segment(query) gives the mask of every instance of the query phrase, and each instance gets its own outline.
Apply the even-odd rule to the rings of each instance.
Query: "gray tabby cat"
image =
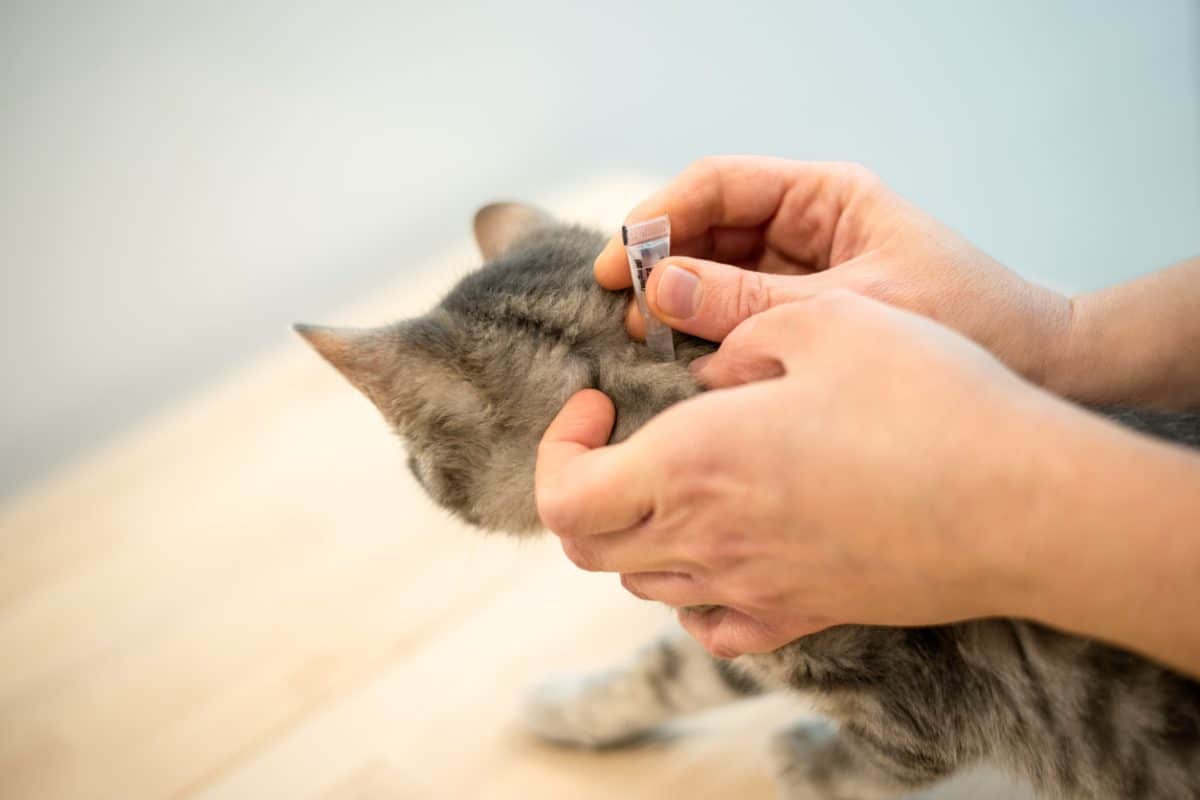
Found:
[[[554,741],[592,746],[628,743],[672,717],[770,690],[788,688],[806,693],[835,724],[799,726],[777,737],[774,749],[782,796],[789,798],[888,798],[923,787],[975,762],[990,762],[1028,780],[1043,796],[1067,798],[1200,798],[1200,684],[1133,654],[1031,623],[1007,618],[919,628],[841,626],[803,637],[770,654],[717,661],[682,633],[670,634],[645,648],[623,668],[534,692],[527,716],[534,731]],[[686,366],[715,345],[677,334],[677,361],[662,364],[626,335],[622,321],[630,293],[604,291],[592,279],[591,265],[604,241],[599,233],[558,224],[537,210],[513,204],[496,204],[478,212],[474,229],[487,265],[462,280],[427,316],[365,331],[296,326],[313,346],[376,404],[407,445],[410,471],[436,501],[478,527],[520,533],[539,528],[533,494],[535,450],[541,434],[566,399],[581,388],[596,387],[611,396],[618,411],[613,441],[624,439],[657,412],[700,391]],[[1120,411],[1116,419],[1152,434],[1200,445],[1200,415]]]

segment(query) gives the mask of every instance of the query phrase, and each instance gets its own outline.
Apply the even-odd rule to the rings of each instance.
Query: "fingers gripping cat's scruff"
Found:
[[[926,316],[972,339],[1027,379],[1083,404],[1186,409],[1200,407],[1200,359],[1185,359],[1200,335],[1200,315],[1194,314],[1200,257],[1127,283],[1070,299],[1021,278],[942,224],[895,194],[870,172],[856,164],[799,162],[761,157],[716,157],[699,161],[629,214],[629,222],[665,214],[671,216],[674,257],[659,263],[646,288],[651,312],[678,330],[718,342],[741,321],[768,308],[830,289],[844,289]],[[610,239],[593,265],[597,282],[609,289],[625,288],[631,282],[619,238]],[[626,327],[640,339],[643,327],[636,306],[630,304]]]
[[[1016,772],[1050,797],[1200,797],[1200,697],[1198,684],[1128,652],[1017,620],[997,619],[927,627],[840,625],[802,635],[841,619],[933,620],[1001,608],[1023,617],[1054,609],[1047,622],[1137,648],[1200,675],[1200,631],[1185,623],[1196,603],[1200,469],[1195,457],[1127,433],[1029,387],[971,342],[923,318],[844,292],[824,292],[764,311],[733,328],[722,345],[678,335],[675,361],[659,361],[621,329],[629,295],[604,291],[591,276],[603,235],[563,224],[528,206],[506,203],[481,208],[474,225],[485,265],[461,279],[429,314],[376,329],[297,328],[318,351],[371,399],[405,443],[413,476],[439,505],[475,526],[522,535],[538,529],[534,450],[541,508],[575,561],[592,569],[625,570],[624,584],[640,596],[691,608],[684,621],[709,649],[727,656],[799,637],[775,651],[730,662],[710,658],[692,638],[667,636],[619,669],[544,685],[526,706],[529,727],[554,741],[597,746],[630,741],[674,716],[761,690],[789,688],[809,695],[841,727],[788,735],[777,752],[782,797],[882,799],[911,791],[982,759]],[[1111,303],[1143,329],[1151,317],[1200,341],[1193,308],[1176,300],[1197,284],[1185,269],[1148,293],[1168,300],[1147,312],[1144,290],[1134,308]],[[1200,447],[1200,415],[1140,410],[1112,414],[1131,428]],[[1173,352],[1169,335],[1155,343],[1159,355]],[[704,394],[690,366],[714,389]]]
[[[979,423],[991,412],[1022,401],[1025,386],[981,349],[921,318],[847,293],[833,292],[764,312],[735,329],[718,352],[697,371],[712,391],[654,419],[626,442],[606,449],[608,408],[594,392],[577,396],[547,432],[539,459],[538,504],[548,527],[563,536],[566,553],[585,568],[625,573],[625,586],[636,594],[678,607],[721,607],[682,615],[681,623],[717,656],[768,651],[827,625],[866,620],[879,624],[925,624],[999,612],[986,588],[999,586],[1005,575],[980,568],[991,563],[990,541],[1004,533],[988,522],[986,509],[967,501],[980,484],[1013,485],[1028,453],[1006,457],[1006,440]],[[974,475],[952,467],[964,441],[984,466]],[[996,504],[1012,499],[993,491]]]
[[[1200,402],[1200,362],[1185,357],[1200,337],[1194,306],[1200,263],[1186,263],[1128,285],[1071,301],[1023,280],[887,190],[877,179],[855,166],[730,157],[703,161],[630,214],[630,220],[670,214],[677,256],[660,263],[646,288],[651,310],[678,330],[725,343],[716,355],[692,365],[714,391],[659,416],[620,447],[604,448],[613,407],[593,392],[574,397],[547,432],[538,462],[538,509],[571,558],[584,568],[622,572],[625,587],[640,597],[711,610],[681,613],[683,624],[717,655],[767,651],[824,625],[847,621],[889,624],[925,624],[984,614],[1024,615],[1142,649],[1192,672],[1200,671],[1200,637],[1178,637],[1145,595],[1157,582],[1114,582],[1113,569],[1127,570],[1130,530],[1173,530],[1172,548],[1195,551],[1187,507],[1198,481],[1196,460],[1114,431],[1023,382],[949,329],[965,334],[1026,378],[1082,402],[1189,408]],[[1155,529],[1136,499],[1152,473],[1176,492]],[[600,284],[617,289],[630,281],[618,241],[613,240],[594,262]],[[1040,565],[1077,558],[1086,549],[1092,572],[1067,585]],[[1139,551],[1143,574],[1162,574],[1187,595],[1184,571],[1164,569],[1160,550]],[[864,299],[873,298],[944,324],[945,328]],[[1077,602],[1095,586],[1107,586],[1104,601]],[[1086,502],[1096,521],[1090,529],[1076,506]],[[634,333],[640,324],[632,307],[626,321]]]
[[[977,341],[1018,372],[1037,382],[1051,381],[1070,333],[1071,303],[1064,297],[1024,280],[894,193],[866,169],[856,164],[799,162],[753,157],[726,157],[701,160],[630,214],[631,221],[668,213],[672,226],[674,257],[659,263],[646,289],[652,312],[676,329],[719,342],[741,321],[768,308],[831,289],[846,289],[937,320]],[[628,286],[630,280],[619,239],[610,240],[594,264],[597,280],[608,289]],[[640,337],[643,325],[633,305],[627,321],[632,332]]]

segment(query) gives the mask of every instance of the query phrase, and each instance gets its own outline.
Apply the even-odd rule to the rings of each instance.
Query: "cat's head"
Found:
[[[375,405],[404,442],[412,474],[436,502],[472,524],[494,530],[522,532],[539,528],[533,496],[533,472],[537,441],[552,416],[570,394],[588,384],[588,376],[561,343],[556,343],[537,327],[554,324],[554,315],[571,311],[561,308],[561,285],[577,274],[588,274],[600,241],[598,235],[563,225],[537,209],[511,202],[484,206],[475,216],[474,232],[486,266],[463,279],[437,307],[424,316],[373,329],[352,329],[297,325],[296,330]]]

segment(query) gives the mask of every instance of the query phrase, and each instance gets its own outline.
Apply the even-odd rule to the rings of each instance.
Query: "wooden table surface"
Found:
[[[795,714],[795,700],[764,698],[681,722],[676,735],[644,747],[595,754],[540,744],[521,730],[516,711],[522,689],[547,672],[601,667],[619,659],[670,620],[668,611],[627,597],[614,577],[576,572],[547,537],[521,541],[480,535],[455,523],[425,498],[405,470],[403,453],[372,407],[298,340],[290,341],[208,390],[86,458],[0,510],[0,799],[29,800],[80,798],[323,798],[768,798],[774,795],[762,749],[769,732]],[[477,259],[465,241],[410,279],[382,289],[363,307],[316,322],[370,324],[421,312]],[[614,177],[566,192],[550,205],[568,217],[612,227],[648,187],[643,179]],[[985,776],[970,778],[952,796],[1009,797],[1003,785]]]

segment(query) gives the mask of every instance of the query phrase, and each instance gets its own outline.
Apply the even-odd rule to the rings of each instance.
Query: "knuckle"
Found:
[[[736,649],[721,641],[711,640],[707,648],[711,655],[717,659],[726,660],[731,660],[741,655]]]
[[[713,537],[693,545],[693,556],[706,570],[719,571],[727,564],[727,548],[719,542],[719,537]]]
[[[681,617],[681,624],[690,635],[712,656],[719,659],[726,660],[736,657],[739,653],[721,638],[719,631],[696,621],[691,614]]]
[[[621,574],[621,584],[630,594],[642,600],[648,600],[650,599],[640,586],[640,583],[636,575],[626,574]]]
[[[844,162],[838,165],[847,183],[861,189],[871,190],[883,187],[883,181],[875,172],[859,162]]]
[[[691,177],[704,178],[711,177],[720,170],[724,157],[709,155],[700,158],[692,162],[685,170]]]
[[[685,167],[671,183],[669,190],[677,193],[692,194],[700,187],[712,184],[717,178],[719,171],[716,158],[711,156],[707,156],[692,162]]]
[[[774,608],[786,607],[795,595],[795,591],[787,591],[771,584],[767,578],[762,580],[745,581],[738,587],[741,591],[742,600],[748,607],[769,609]]]
[[[563,550],[568,559],[580,569],[591,572],[601,571],[601,562],[593,550],[573,540],[568,539],[563,541]]]
[[[738,270],[734,288],[734,307],[735,321],[745,320],[767,309],[770,304],[770,295],[760,274],[756,272]]]
[[[717,571],[727,570],[744,561],[747,551],[745,540],[741,535],[733,532],[725,533],[721,532],[711,536],[697,546],[697,554],[702,563]]]
[[[681,174],[678,185],[682,191],[698,199],[703,198],[702,205],[709,205],[718,210],[723,204],[722,168],[728,163],[728,157],[714,156],[706,156],[690,164]],[[725,215],[719,211],[714,215],[719,218]]]
[[[547,529],[558,534],[568,534],[574,531],[576,520],[576,515],[573,511],[572,504],[568,503],[559,490],[542,487],[536,493],[536,505],[538,514],[542,522]]]
[[[684,446],[668,448],[660,452],[657,457],[664,473],[660,484],[663,498],[662,505],[652,523],[659,532],[670,530],[677,526],[694,524],[692,500],[703,496],[707,493],[705,487],[709,479],[707,473],[711,461],[715,460],[721,448],[712,446],[720,434],[715,434],[704,441],[696,441],[696,436]],[[681,437],[689,430],[685,425],[680,425],[678,431]]]

